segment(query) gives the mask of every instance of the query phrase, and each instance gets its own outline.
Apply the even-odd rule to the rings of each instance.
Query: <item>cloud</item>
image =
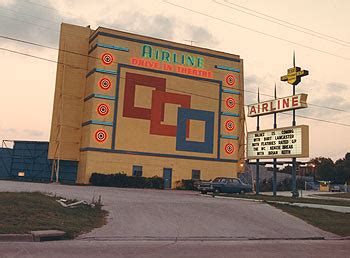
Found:
[[[347,85],[342,83],[332,82],[331,83],[327,83],[327,85],[326,85],[329,91],[330,90],[332,92],[340,92],[344,91],[348,89],[350,89],[350,86]]]
[[[26,129],[22,131],[24,132],[23,133],[27,135],[36,137],[41,136],[42,136],[46,133],[45,132],[37,130],[30,129]]]
[[[298,111],[299,114],[320,119],[323,119],[329,121],[335,121],[341,123],[350,124],[350,101],[343,97],[338,95],[330,95],[313,100],[311,104],[307,107],[309,108]],[[345,112],[341,111],[344,110]]]
[[[32,41],[52,46],[58,44],[59,38],[60,23],[63,21],[64,17],[59,14],[59,12],[52,7],[49,2],[45,3],[47,7],[31,4],[31,2],[16,0],[11,1],[0,1],[0,10],[1,34],[12,37],[14,37],[29,41]],[[2,42],[6,42],[3,39]],[[71,21],[75,20],[69,19]]]
[[[122,12],[111,21],[107,21],[105,18],[97,21],[97,24],[109,28],[114,28],[120,30],[125,30],[133,33],[169,40],[179,39],[180,41],[193,40],[195,45],[207,46],[216,45],[218,42],[210,32],[203,27],[186,24],[173,17],[170,17],[159,14],[151,16],[147,16],[139,12],[131,12],[133,13],[127,12]]]
[[[257,77],[256,75],[252,74],[251,75],[247,75],[244,80],[245,84],[245,87],[248,88],[257,88],[260,84],[262,80]]]
[[[106,20],[101,21],[101,20],[96,23],[109,28],[115,28],[119,30],[126,30],[133,33],[137,33],[142,35],[160,38],[169,40],[173,39],[175,33],[176,23],[175,18],[168,17],[161,15],[150,16],[146,16],[138,12],[132,12],[134,13],[126,12],[122,12],[111,22],[107,23],[111,25],[107,25],[103,22]],[[126,19],[127,16],[130,19]]]
[[[6,129],[1,129],[2,133],[9,133],[13,134],[18,133],[18,130],[14,128],[4,128]]]
[[[194,41],[195,44],[193,45],[202,45],[211,46],[216,45],[219,43],[218,42],[210,32],[206,29],[202,27],[190,25],[187,25],[186,30],[187,33],[189,37],[189,38],[185,40],[189,40]]]
[[[35,137],[33,138],[44,136],[46,133],[43,131],[32,129],[26,129],[8,128],[2,128],[0,129],[1,135],[6,135],[11,138],[8,139],[14,139],[26,137]]]
[[[330,106],[330,105],[334,108],[344,110],[346,110],[350,112],[350,100],[344,98],[344,97],[337,95],[330,95],[316,100],[316,102],[318,105],[325,106]]]

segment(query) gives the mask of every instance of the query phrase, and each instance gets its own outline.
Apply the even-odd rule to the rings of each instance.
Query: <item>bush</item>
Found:
[[[164,183],[163,179],[159,177],[153,177],[149,178],[145,177],[138,177],[128,176],[124,173],[108,174],[93,173],[90,178],[90,182],[92,185],[99,186],[117,187],[126,188],[146,188],[159,189],[163,189]]]
[[[177,181],[176,184],[176,189],[179,190],[195,190],[194,184],[195,180],[187,179],[188,180],[182,179],[184,180]]]
[[[284,178],[282,181],[277,184],[277,191],[291,191],[292,189],[292,179],[290,178]],[[268,179],[269,180],[263,179],[260,183],[260,191],[263,192],[269,192],[273,190],[273,185],[272,178]],[[297,189],[304,189],[305,185],[305,180],[301,178],[297,178]]]

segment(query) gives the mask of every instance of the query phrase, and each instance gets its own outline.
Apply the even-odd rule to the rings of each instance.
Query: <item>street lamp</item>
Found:
[[[313,174],[313,178],[314,184],[316,182],[315,171],[316,164],[315,166],[315,164],[311,164]]]

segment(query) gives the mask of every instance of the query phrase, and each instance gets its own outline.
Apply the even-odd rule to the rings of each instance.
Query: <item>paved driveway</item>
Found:
[[[333,237],[333,234],[325,232],[310,225],[301,220],[283,212],[266,204],[253,202],[199,196],[197,192],[179,191],[145,190],[141,189],[124,189],[88,186],[78,186],[0,181],[0,192],[7,191],[34,191],[49,192],[64,197],[90,201],[101,196],[104,208],[110,212],[108,224],[80,237],[84,239],[142,239],[153,238],[162,239],[179,237],[180,238],[233,238],[237,239],[256,238],[294,238],[317,237]]]

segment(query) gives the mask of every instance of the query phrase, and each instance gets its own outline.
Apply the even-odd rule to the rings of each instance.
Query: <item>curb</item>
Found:
[[[30,234],[0,234],[0,242],[39,242],[46,241],[59,240],[63,240],[63,238],[65,234],[65,232],[57,230],[45,230],[43,231],[31,231]]]
[[[136,236],[132,237],[132,236],[127,237],[117,236],[111,236],[107,237],[80,237],[75,240],[82,241],[102,241],[100,242],[107,241],[131,241],[129,242],[138,241],[146,242],[157,241],[184,242],[222,242],[220,241],[228,242],[251,241],[346,241],[350,240],[350,237],[325,237],[319,236],[321,237],[316,236],[304,237],[230,237],[226,236],[220,237],[206,237],[202,236],[192,237],[162,237],[140,236]]]
[[[0,234],[0,242],[33,242],[34,240],[33,235],[31,234]]]

